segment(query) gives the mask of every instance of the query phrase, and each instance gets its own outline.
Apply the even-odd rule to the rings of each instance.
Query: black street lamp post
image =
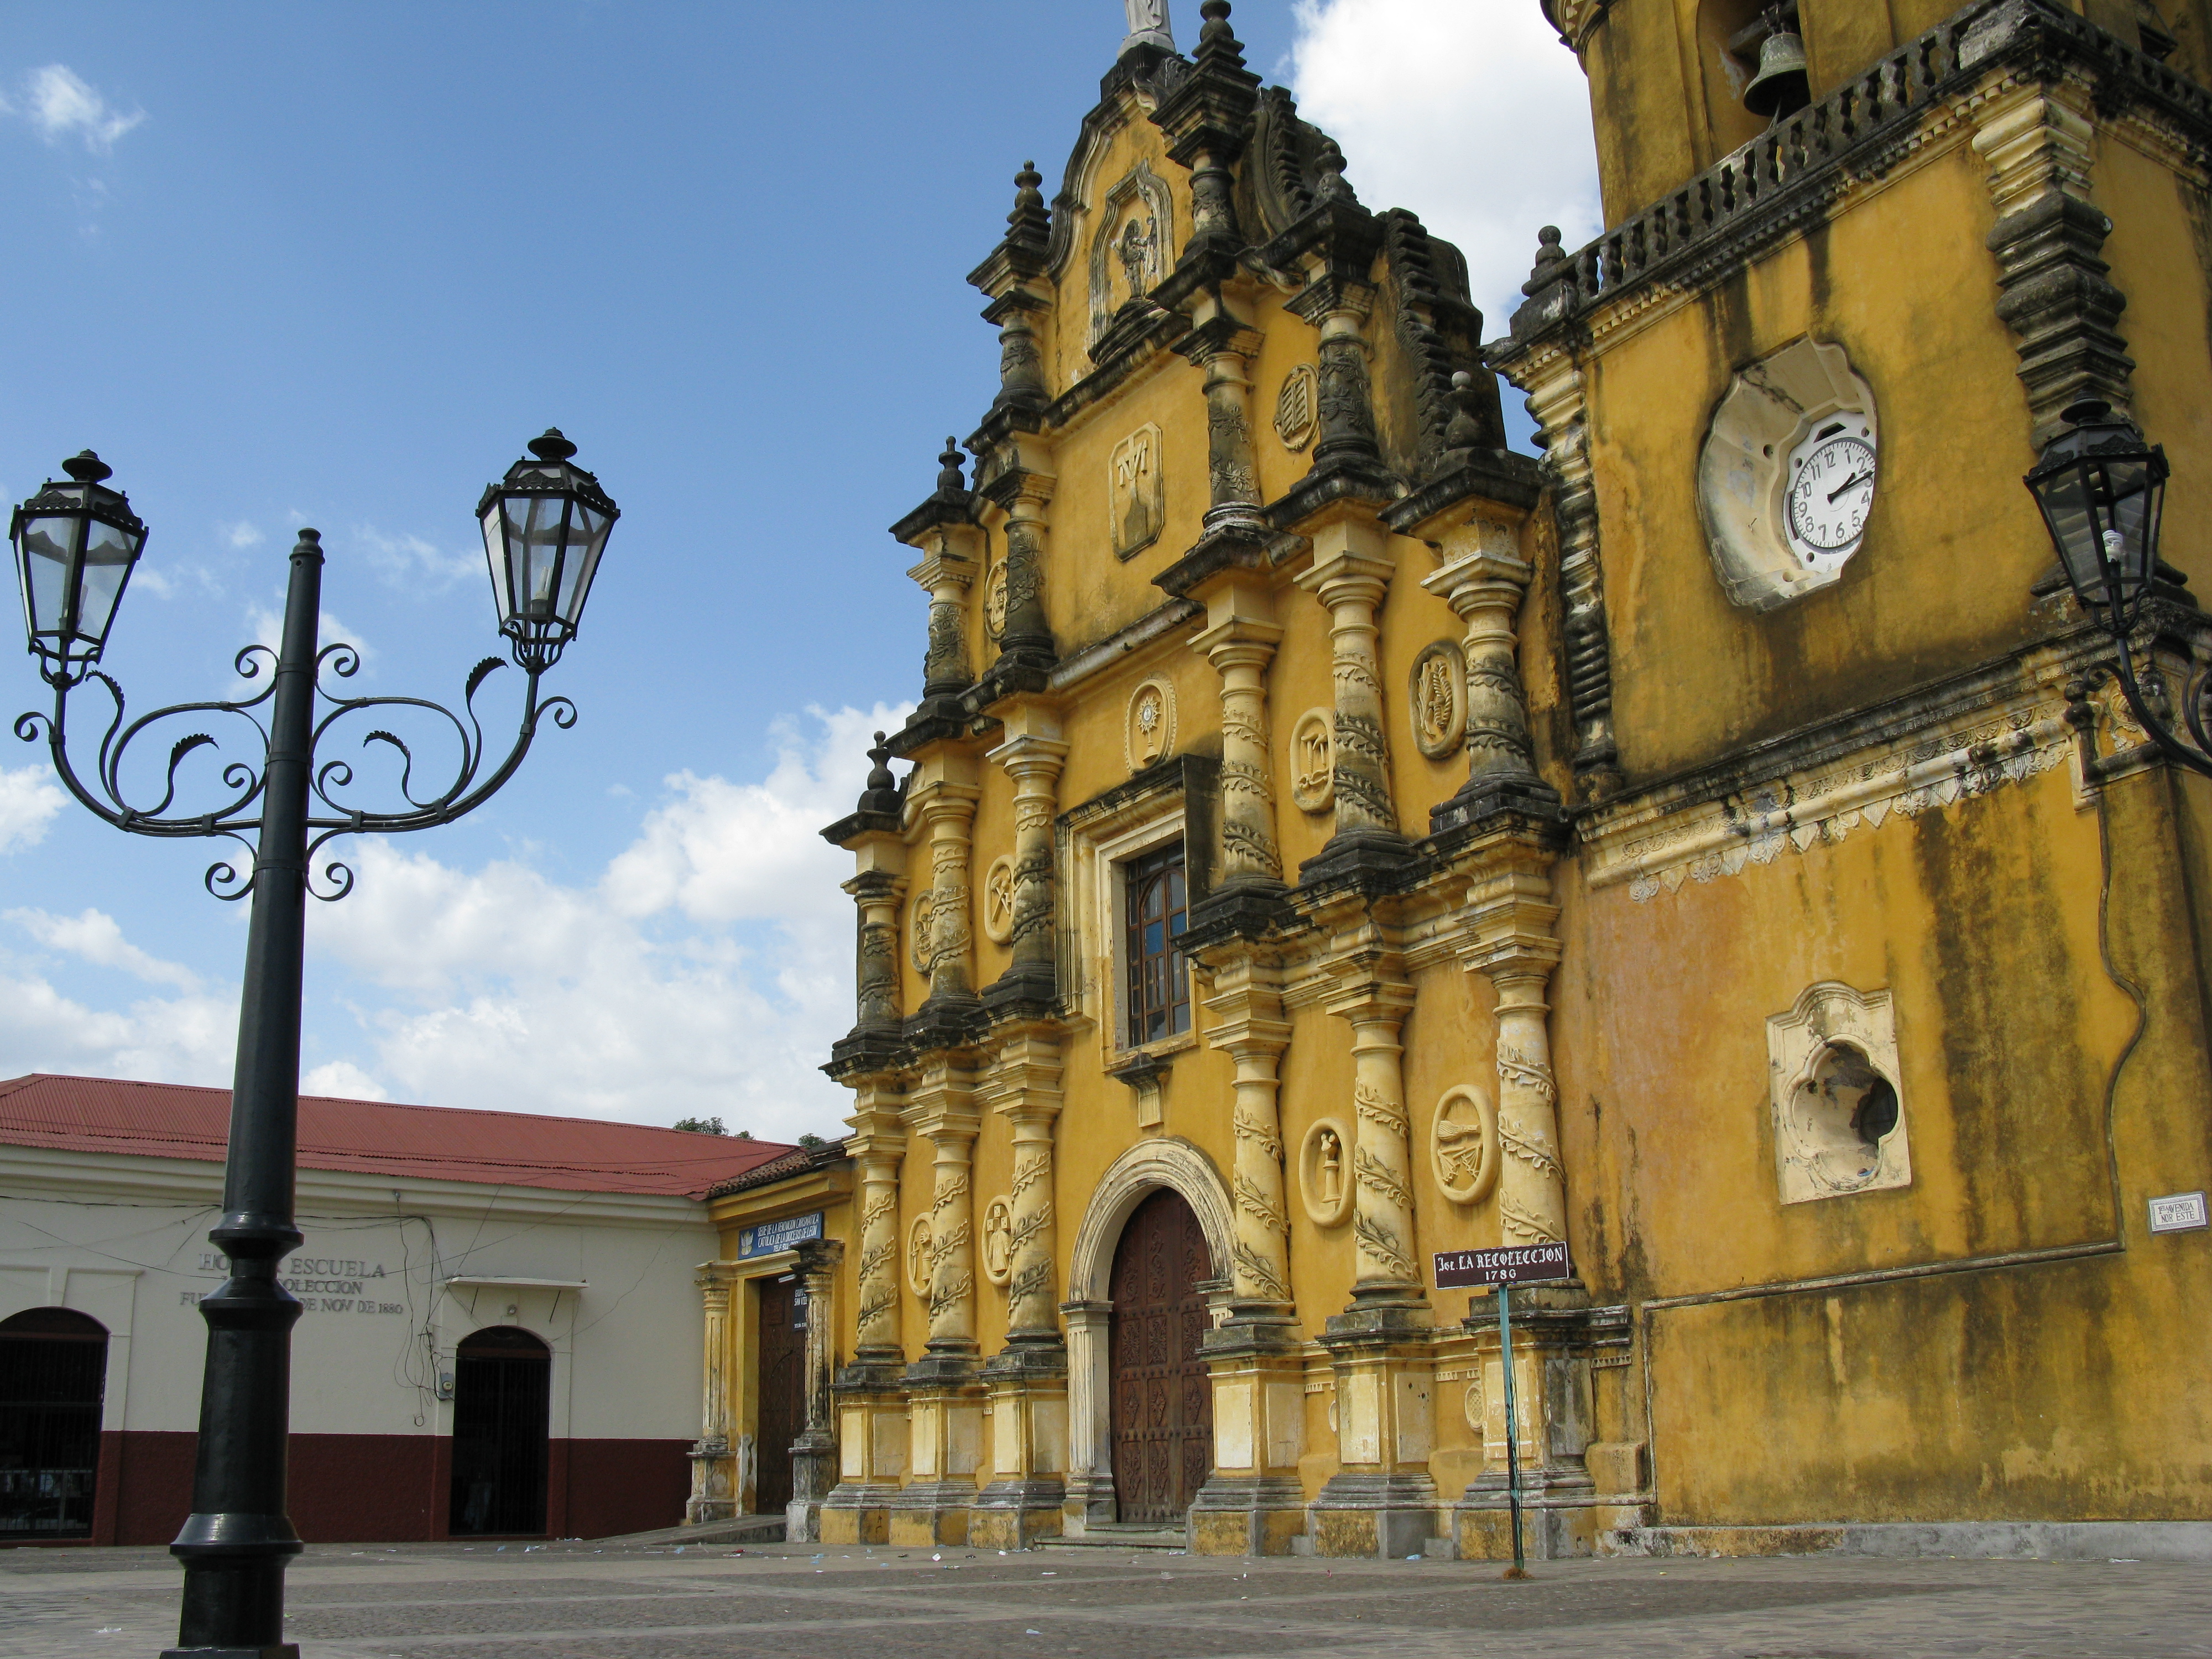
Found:
[[[2024,482],[2036,500],[2068,582],[2083,609],[2109,635],[2117,647],[2113,669],[2097,668],[2069,691],[2079,720],[2086,719],[2088,685],[2108,673],[2117,678],[2133,716],[2162,754],[2192,770],[2212,776],[2212,732],[2207,720],[2208,666],[2193,663],[2180,698],[2187,741],[2173,729],[2163,678],[2154,665],[2148,688],[2134,659],[2138,629],[2143,624],[2146,603],[2162,584],[2178,585],[2184,578],[2159,561],[2164,493],[2170,471],[2162,447],[2148,446],[2133,424],[2117,416],[2102,400],[2084,399],[2062,412],[2067,427],[2052,438]],[[2177,586],[2167,586],[2168,598],[2179,596]]]
[[[96,664],[147,531],[90,451],[64,464],[70,482],[49,484],[16,510],[11,528],[31,648],[56,696],[52,714],[23,714],[15,730],[27,742],[45,733],[59,777],[80,802],[117,829],[157,836],[229,836],[253,854],[247,875],[219,860],[205,875],[209,891],[229,900],[252,896],[222,1218],[209,1236],[228,1261],[228,1279],[198,1304],[209,1328],[191,1513],[172,1547],[185,1571],[179,1641],[164,1659],[297,1659],[283,1634],[284,1568],[302,1547],[285,1512],[290,1331],[302,1310],[277,1279],[279,1261],[302,1241],[295,1224],[295,1173],[306,898],[341,899],[354,880],[345,865],[326,862],[317,891],[311,864],[335,836],[418,830],[453,821],[484,802],[514,775],[544,717],[565,730],[576,716],[567,698],[540,699],[539,681],[573,637],[617,509],[557,431],[548,431],[478,504],[501,630],[527,679],[520,727],[509,754],[479,781],[485,750],[472,698],[499,659],[481,661],[466,680],[462,714],[411,696],[343,697],[321,684],[323,672],[349,678],[360,666],[355,648],[318,640],[323,552],[317,531],[303,529],[293,550],[280,648],[250,646],[234,659],[242,678],[258,678],[269,658],[270,684],[249,700],[179,704],[125,721],[123,691]],[[452,723],[461,756],[452,783],[427,799],[412,793],[415,757],[400,737],[380,728],[362,738],[398,750],[404,809],[375,812],[341,803],[355,778],[349,760],[316,761],[318,746],[341,720],[374,708],[426,709]],[[228,801],[203,815],[175,813],[179,763],[216,738],[201,731],[179,738],[168,752],[161,799],[145,806],[128,799],[123,767],[134,739],[157,723],[193,714],[243,718],[262,738],[261,764],[233,760],[220,775]],[[87,679],[99,680],[114,703],[90,784],[77,773],[66,747],[68,698]]]

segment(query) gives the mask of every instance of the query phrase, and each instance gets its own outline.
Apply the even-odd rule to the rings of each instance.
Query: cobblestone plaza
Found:
[[[312,1549],[292,1570],[288,1632],[307,1659],[698,1659],[736,1654],[768,1659],[866,1650],[892,1659],[1049,1656],[1055,1659],[1321,1659],[1321,1656],[1694,1656],[1698,1659],[1915,1659],[1921,1655],[2057,1659],[2212,1655],[2212,1583],[2200,1566],[2166,1564],[1820,1559],[1615,1560],[1539,1563],[1533,1583],[1507,1584],[1493,1564],[1222,1559],[1111,1551],[988,1552],[774,1547],[629,1549],[555,1545]],[[159,1550],[21,1551],[0,1557],[0,1659],[89,1659],[154,1654],[173,1637],[179,1576]]]

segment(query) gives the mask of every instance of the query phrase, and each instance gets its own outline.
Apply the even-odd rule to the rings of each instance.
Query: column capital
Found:
[[[934,594],[942,588],[966,589],[971,586],[980,569],[979,560],[943,544],[939,549],[909,568],[906,574],[922,588]]]
[[[1192,649],[1205,657],[1218,672],[1241,666],[1265,668],[1271,660],[1285,630],[1281,623],[1258,617],[1233,612],[1212,621],[1189,641]]]

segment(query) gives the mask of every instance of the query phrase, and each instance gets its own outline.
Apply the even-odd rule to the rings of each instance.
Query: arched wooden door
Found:
[[[0,1322],[0,1538],[88,1537],[92,1530],[108,1332],[94,1320],[72,1310],[51,1308],[27,1310]]]
[[[535,1535],[545,1533],[550,1419],[551,1355],[544,1344],[526,1330],[502,1327],[477,1330],[458,1346],[454,1396],[449,1530],[453,1535]]]
[[[1202,1230],[1189,1206],[1179,1194],[1164,1188],[1143,1201],[1125,1224],[1110,1274],[1111,1459],[1121,1521],[1179,1525],[1212,1467],[1211,1391],[1208,1368],[1198,1355],[1208,1315],[1200,1282],[1212,1275]]]

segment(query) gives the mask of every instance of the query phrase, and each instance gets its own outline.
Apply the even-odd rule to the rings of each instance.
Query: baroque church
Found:
[[[1501,1557],[1514,1461],[1537,1553],[1855,1547],[1972,1553],[1991,1522],[2041,1550],[2082,1522],[2185,1522],[2212,1505],[2212,1389],[2193,1346],[2210,1320],[2212,785],[2166,757],[2113,679],[2114,637],[2070,591],[2023,475],[2100,418],[2165,446],[2173,508],[2133,646],[2148,682],[2179,689],[2212,652],[2200,489],[2212,481],[2212,3],[2179,0],[1541,0],[1589,82],[1607,231],[1579,250],[1533,225],[1534,270],[1510,318],[1476,311],[1462,254],[1409,210],[1360,201],[1338,145],[1247,67],[1225,0],[1207,0],[1187,56],[1159,0],[1130,0],[1130,29],[1055,184],[1024,165],[1003,235],[970,275],[999,337],[1001,389],[893,533],[928,605],[921,701],[829,839],[854,856],[857,1016],[826,1067],[853,1095],[849,1138],[748,1173],[714,1199],[725,1258],[707,1267],[708,1426],[692,1456],[694,1520],[790,1504],[795,1537],[985,1547],[1171,1532],[1199,1552]],[[1564,1243],[1572,1276],[1515,1292],[1512,1447],[1494,1297],[1438,1285],[1439,1253]],[[1498,377],[1528,401],[1540,454],[1507,447]]]

